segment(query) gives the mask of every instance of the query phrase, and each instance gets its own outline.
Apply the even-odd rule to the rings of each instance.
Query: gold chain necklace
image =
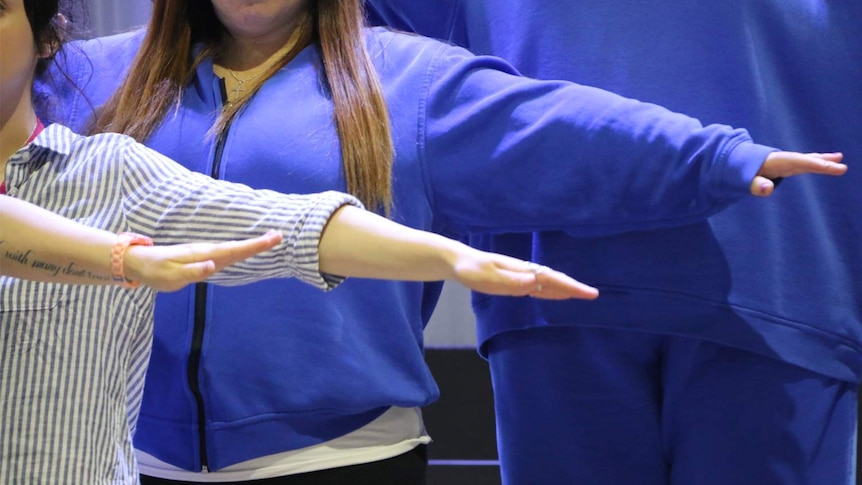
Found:
[[[245,83],[251,82],[259,78],[267,71],[266,69],[252,76],[245,79],[240,79],[232,69],[223,69],[228,73],[235,82],[235,86],[231,90],[234,99],[241,98],[246,91]]]

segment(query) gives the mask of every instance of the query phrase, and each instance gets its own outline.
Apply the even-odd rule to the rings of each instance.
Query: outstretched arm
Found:
[[[335,213],[329,221],[322,236],[319,247],[321,271],[344,276],[415,281],[456,280],[472,290],[495,295],[526,296],[547,299],[563,299],[572,298],[595,299],[599,290],[583,284],[559,272],[510,257],[481,251],[442,236],[405,227],[372,213],[350,206],[344,206]]]
[[[581,298],[591,299],[598,296],[597,290],[576,281],[561,273],[509,257],[483,252],[442,236],[405,227],[357,207],[343,206],[329,220],[320,242],[320,269],[325,272],[347,276],[422,281],[453,279],[474,290],[486,293],[519,296],[527,295],[548,299]],[[80,224],[26,202],[0,195],[0,274],[38,281],[77,284],[107,285],[113,283],[111,268],[111,249],[118,238],[115,234]],[[193,282],[202,281],[227,266],[277,245],[283,239],[280,233],[271,232],[248,240],[217,243],[196,243],[162,246],[132,246],[125,252],[124,270],[127,277],[161,291],[173,291]]]
[[[82,225],[36,206],[7,196],[0,196],[0,274],[39,281],[80,284],[112,284],[111,250],[118,236],[109,232]],[[219,243],[195,243],[160,247],[132,246],[127,250],[124,261],[125,274],[131,279],[161,291],[173,291],[193,282],[202,281],[226,266],[273,247],[281,241],[281,234],[271,233],[247,240]]]

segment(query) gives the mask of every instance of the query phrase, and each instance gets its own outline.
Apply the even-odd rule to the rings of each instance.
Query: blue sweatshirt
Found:
[[[449,40],[481,54],[494,54],[509,60],[526,75],[548,79],[566,79],[603,88],[690,114],[706,122],[718,121],[748,128],[757,141],[796,151],[843,151],[851,170],[841,179],[807,176],[786,180],[770,200],[747,200],[697,225],[585,239],[574,232],[542,232],[531,237],[515,235],[476,237],[473,244],[550,264],[602,289],[596,302],[540,302],[527,299],[474,297],[480,343],[505,330],[548,325],[583,325],[612,327],[701,338],[771,356],[841,380],[859,382],[862,369],[862,221],[857,212],[862,206],[862,172],[853,165],[862,158],[862,33],[857,24],[862,15],[862,3],[857,0],[752,0],[631,2],[626,0],[556,0],[537,2],[514,0],[369,0],[372,21]]]
[[[394,219],[409,226],[452,234],[566,229],[580,235],[602,235],[698,221],[748,194],[749,183],[771,148],[752,143],[746,131],[719,125],[703,126],[697,120],[592,88],[561,82],[539,82],[517,76],[506,62],[426,39],[378,30],[368,32],[368,45],[378,70],[391,114],[396,155],[394,170]],[[187,470],[217,469],[248,459],[320,443],[362,427],[391,406],[413,407],[430,404],[439,392],[423,360],[422,333],[439,294],[440,283],[429,284],[351,279],[326,296],[293,281],[272,281],[234,288],[207,286],[159,296],[156,307],[155,340],[136,438],[137,448]],[[206,135],[222,105],[221,84],[207,59],[183,94],[182,104],[145,143],[194,170],[257,188],[303,193],[345,188],[330,99],[321,82],[318,50],[312,45],[269,80],[231,126],[225,142],[218,145]],[[63,120],[80,129],[117,85],[141,42],[140,32],[83,43],[65,55],[65,69],[88,96],[46,81],[41,89],[54,92]]]

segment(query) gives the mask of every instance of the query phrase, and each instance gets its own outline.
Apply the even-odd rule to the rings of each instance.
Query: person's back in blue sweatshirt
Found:
[[[851,169],[845,180],[802,178],[785,181],[770,203],[749,199],[701,224],[597,238],[580,238],[558,232],[473,238],[473,244],[555,265],[602,289],[597,302],[542,303],[524,299],[474,297],[481,350],[489,359],[494,381],[500,457],[506,483],[818,483],[853,483],[857,383],[862,373],[862,255],[859,251],[862,221],[855,213],[862,204],[859,172]],[[371,20],[462,44],[477,53],[503,56],[525,75],[548,79],[565,79],[596,86],[694,115],[705,122],[718,121],[750,128],[754,138],[779,147],[839,147],[850,161],[862,158],[862,34],[854,23],[862,16],[862,3],[855,1],[767,0],[629,2],[622,0],[532,1],[370,0]]]

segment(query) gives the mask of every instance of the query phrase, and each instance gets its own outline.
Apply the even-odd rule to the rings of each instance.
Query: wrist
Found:
[[[444,262],[445,274],[443,279],[458,279],[459,271],[459,266],[464,261],[469,260],[469,253],[473,249],[462,243],[441,236],[437,236],[440,242],[440,249],[439,254]]]
[[[118,235],[112,247],[111,258],[111,268],[112,278],[115,284],[125,288],[136,288],[140,286],[140,282],[129,279],[129,274],[136,274],[137,272],[130,271],[127,275],[127,256],[130,246],[152,246],[153,242],[151,238],[133,233],[123,232]]]
[[[137,282],[141,284],[149,284],[145,276],[147,261],[146,256],[147,246],[143,245],[130,245],[126,252],[123,265],[125,280],[133,282]]]

